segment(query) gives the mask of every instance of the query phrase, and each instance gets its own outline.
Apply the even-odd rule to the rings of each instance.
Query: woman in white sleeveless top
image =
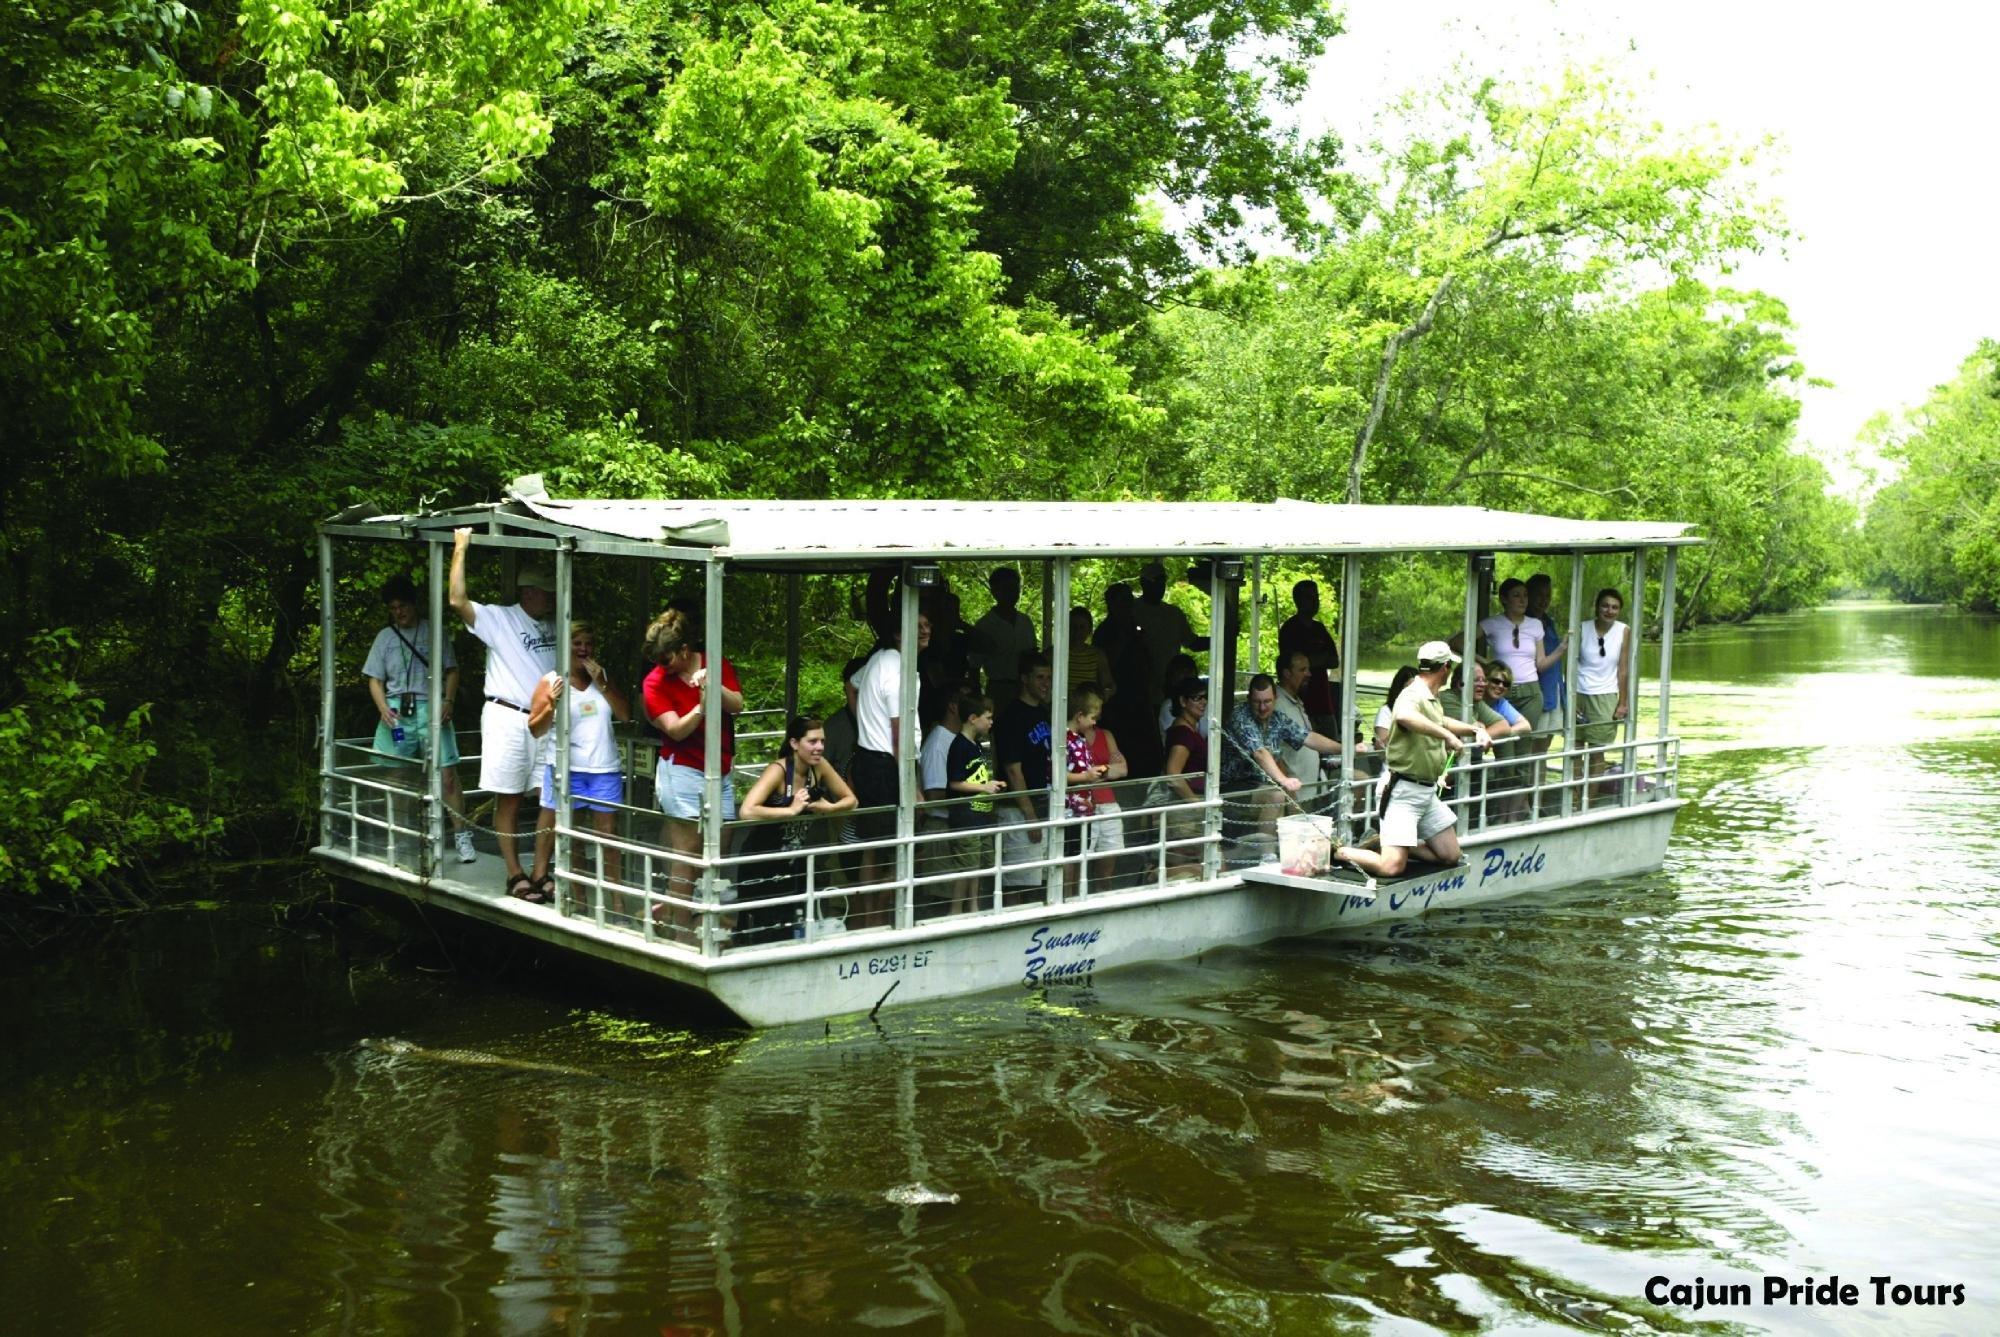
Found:
[[[557,803],[553,746],[556,706],[567,704],[569,737],[569,785],[572,810],[587,812],[593,829],[606,835],[615,835],[617,808],[624,800],[623,766],[612,723],[631,720],[630,703],[594,658],[595,634],[591,623],[578,620],[571,624],[571,675],[567,686],[558,672],[543,675],[533,693],[529,716],[530,733],[543,740],[541,806],[537,829],[531,893],[525,898],[542,904],[553,900],[554,880],[550,871]],[[604,849],[604,876],[608,883],[620,881],[620,861],[616,849]],[[572,860],[574,869],[594,869],[593,849],[579,845]]]
[[[1615,589],[1606,587],[1595,595],[1595,620],[1582,630],[1578,648],[1576,718],[1579,747],[1588,748],[1606,746],[1616,741],[1619,723],[1629,717],[1629,667],[1631,644],[1628,626],[1618,620],[1622,612],[1622,595]],[[1597,776],[1611,764],[1607,753],[1591,753],[1588,758],[1588,775]]]

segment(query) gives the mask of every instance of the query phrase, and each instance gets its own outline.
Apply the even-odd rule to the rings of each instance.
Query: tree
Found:
[[[1985,340],[1961,364],[1955,378],[1934,390],[1925,403],[1896,422],[1875,423],[1878,449],[1899,473],[1872,498],[1864,532],[1867,575],[1903,600],[1956,602],[1980,609],[2000,608],[2000,342]]]
[[[904,1],[884,6],[887,98],[911,108],[916,123],[953,145],[977,140],[990,147],[963,157],[957,174],[979,200],[975,244],[999,258],[1010,305],[1043,304],[1102,333],[1132,325],[1155,302],[1193,278],[1200,260],[1246,260],[1244,226],[1252,211],[1268,217],[1296,243],[1312,236],[1311,195],[1337,160],[1338,141],[1330,135],[1307,140],[1274,119],[1305,93],[1310,64],[1340,30],[1340,13],[1326,0],[1203,0],[956,0],[945,6]],[[1169,228],[1159,204],[1175,210],[1180,226]]]
[[[1384,174],[1378,183],[1350,182],[1342,203],[1352,221],[1349,244],[1371,253],[1364,324],[1330,341],[1332,355],[1370,358],[1367,409],[1355,427],[1347,467],[1347,500],[1361,500],[1372,447],[1387,415],[1399,357],[1433,330],[1454,297],[1476,304],[1489,288],[1504,290],[1525,271],[1568,288],[1571,303],[1645,267],[1682,276],[1757,244],[1773,220],[1740,193],[1733,176],[1747,155],[1716,143],[1666,140],[1637,114],[1630,93],[1598,72],[1570,69],[1553,86],[1523,94],[1488,80],[1440,93],[1446,131],[1440,135],[1413,134],[1401,147],[1376,146]],[[1350,368],[1329,368],[1339,380]]]

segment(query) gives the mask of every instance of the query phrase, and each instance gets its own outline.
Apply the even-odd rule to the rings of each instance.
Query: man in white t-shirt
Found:
[[[951,809],[946,802],[958,797],[949,788],[948,763],[953,741],[959,738],[961,723],[957,693],[946,693],[942,701],[932,703],[940,712],[925,735],[919,754],[919,781],[926,807],[920,811],[917,828],[920,833],[937,834],[948,830]],[[939,839],[920,845],[916,865],[921,876],[944,872],[956,842]],[[922,898],[928,900],[948,896],[950,884],[936,884],[923,889]]]
[[[850,783],[857,797],[859,810],[850,827],[862,843],[888,839],[896,834],[896,807],[900,801],[900,766],[902,657],[899,634],[896,645],[879,647],[850,681],[856,692],[855,709],[858,739]],[[863,892],[854,897],[856,908],[849,921],[859,920],[861,926],[882,927],[893,901],[888,892]],[[887,845],[862,850],[862,884],[874,884],[887,878],[893,866],[893,849]],[[929,644],[930,627],[927,615],[917,616],[918,652]]]
[[[543,570],[525,567],[517,577],[517,604],[505,606],[473,603],[467,592],[464,565],[472,529],[455,529],[448,592],[449,603],[475,637],[488,647],[481,729],[480,788],[496,795],[495,829],[506,870],[508,894],[534,900],[536,890],[518,859],[516,835],[521,798],[539,790],[535,764],[541,748],[528,729],[529,707],[537,681],[555,669],[554,580]]]

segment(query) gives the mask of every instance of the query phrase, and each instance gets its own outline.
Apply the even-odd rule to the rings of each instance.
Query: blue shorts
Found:
[[[569,777],[572,809],[605,812],[614,811],[610,805],[624,802],[623,775],[619,772],[588,772],[572,770]],[[544,769],[541,790],[541,807],[554,811],[558,808],[555,790],[555,768],[547,765]]]
[[[657,762],[655,779],[657,800],[662,810],[669,818],[689,822],[700,821],[704,784],[703,771],[687,766],[677,765],[662,758]],[[724,821],[737,820],[737,807],[732,773],[724,773],[721,787]]]

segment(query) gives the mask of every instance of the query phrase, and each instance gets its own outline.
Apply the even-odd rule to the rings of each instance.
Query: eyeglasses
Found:
[[[1519,648],[1520,642],[1520,630],[1519,626],[1515,626],[1512,631],[1512,644],[1513,648]]]
[[[1597,636],[1598,646],[1599,658],[1606,657],[1606,638],[1602,635]]]

